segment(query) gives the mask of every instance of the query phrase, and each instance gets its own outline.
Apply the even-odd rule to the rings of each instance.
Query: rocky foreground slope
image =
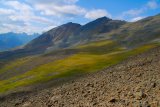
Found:
[[[9,95],[5,97],[0,98],[0,107],[57,107],[160,107],[160,47],[151,50],[143,54],[132,57],[125,61],[120,64],[116,65],[104,70],[97,73],[91,74],[76,80],[74,80],[64,85],[53,88],[43,90],[38,92],[27,93],[21,93]]]

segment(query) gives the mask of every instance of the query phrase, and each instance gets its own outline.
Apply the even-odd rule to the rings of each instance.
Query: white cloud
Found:
[[[158,3],[155,1],[149,1],[147,4],[148,7],[152,9],[156,9],[158,7]]]
[[[51,24],[55,26],[57,25],[56,22],[55,22],[50,19],[45,17],[45,16],[36,15],[34,8],[29,5],[25,3],[22,3],[18,1],[13,0],[15,1],[3,1],[5,2],[0,1],[4,8],[0,8],[0,16],[3,16],[3,18],[0,18],[0,23],[3,23],[0,26],[1,30],[0,31],[1,33],[13,31],[14,32],[23,32],[30,33],[39,32],[41,33],[44,28],[50,26]]]
[[[145,17],[138,16],[140,17],[135,17],[130,20],[131,22],[135,22],[144,18]]]
[[[64,0],[65,3],[71,4],[74,3],[78,2],[80,0]],[[61,0],[62,2],[63,0]],[[60,0],[59,0],[59,1],[60,1]]]
[[[58,17],[62,16],[66,16],[79,15],[83,15],[84,14],[86,10],[82,8],[75,5],[64,5],[60,6],[53,3],[54,4],[46,4],[48,5],[44,4],[36,4],[35,7],[38,11],[39,9],[43,15],[46,15],[57,16],[55,17],[60,16]]]
[[[27,12],[31,12],[29,11],[32,10],[32,8],[28,5],[24,3],[21,3],[17,1],[7,1],[3,4],[10,6],[16,10],[18,10],[19,12],[19,10]]]
[[[28,2],[33,4],[36,9],[37,10],[41,11],[42,16],[43,15],[46,15],[58,17],[73,16],[80,16],[90,19],[94,19],[104,16],[112,17],[111,16],[106,10],[100,9],[89,10],[85,8],[81,7],[75,4],[79,1],[77,0],[45,0],[47,1],[41,0],[27,0]]]
[[[76,5],[75,3],[79,1],[77,0],[44,0],[46,1],[42,0],[27,0],[28,2],[34,6],[36,10],[41,11],[39,12],[43,15],[55,16],[56,18],[57,16],[60,17],[68,16],[79,15],[83,15],[86,11],[85,9],[81,7]]]
[[[62,24],[68,20],[74,20],[75,17],[82,18],[94,19],[105,16],[111,17],[111,16],[106,10],[100,9],[96,9],[92,10],[79,6],[76,3],[80,0],[23,0],[0,0],[0,7],[1,5],[0,12],[0,17],[4,17],[2,18],[0,18],[0,28],[0,32],[7,32],[11,31],[18,32],[22,32],[31,33],[38,32],[40,33],[49,29],[51,29],[51,27],[55,27],[58,25]]]
[[[88,11],[85,16],[86,18],[91,19],[96,19],[104,16],[111,17],[111,16],[106,10],[98,9],[96,10]]]
[[[122,13],[124,17],[125,16],[128,15],[132,16],[136,16],[142,13],[143,13],[144,9],[142,8],[140,9],[132,9]]]
[[[141,15],[147,11],[150,10],[158,8],[158,2],[155,1],[157,0],[150,0],[150,1],[143,5],[142,7],[134,9],[131,9],[124,12],[117,18],[122,19],[128,18],[126,19],[131,18],[132,21],[135,17],[136,20],[136,18],[140,18]]]
[[[50,23],[51,21],[43,17],[37,16],[34,14],[33,9],[32,7],[24,3],[21,3],[17,1],[7,1],[9,2],[5,2],[5,5],[9,6],[14,9],[16,10],[13,12],[12,13],[9,17],[11,20],[16,21],[25,21],[23,22],[33,21],[43,23]]]
[[[1,33],[10,32],[15,32],[20,33],[27,32],[28,34],[32,34],[36,32],[40,32],[40,33],[45,30],[43,27],[32,26],[34,25],[27,23],[25,25],[21,26],[22,25],[8,24],[4,24],[2,25],[4,29],[1,29],[0,30]],[[1,28],[1,25],[0,27]]]
[[[37,4],[52,4],[50,3],[59,4],[64,4],[62,5],[67,4],[74,4],[80,0],[26,0],[26,2]]]
[[[0,14],[3,15],[12,14],[16,11],[10,9],[6,9],[0,8]]]

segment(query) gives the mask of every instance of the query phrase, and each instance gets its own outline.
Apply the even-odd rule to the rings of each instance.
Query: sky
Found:
[[[36,33],[41,33],[46,31],[57,26],[64,24],[68,22],[72,22],[82,24],[82,25],[101,17],[105,16],[113,19],[120,20],[125,20],[130,22],[134,22],[146,17],[155,15],[160,13],[160,0],[0,0],[0,33],[13,32],[19,33],[24,32],[29,34]]]

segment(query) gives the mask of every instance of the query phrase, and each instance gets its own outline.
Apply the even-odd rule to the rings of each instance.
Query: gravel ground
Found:
[[[57,87],[41,90],[43,91],[29,93],[21,92],[23,93],[9,95],[4,97],[0,98],[0,107],[160,107],[160,47],[151,50],[143,54],[132,57],[126,60],[119,64],[103,70],[99,72],[87,75],[83,77],[64,84]]]

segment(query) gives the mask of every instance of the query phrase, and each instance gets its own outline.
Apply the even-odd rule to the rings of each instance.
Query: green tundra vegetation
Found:
[[[72,50],[77,50],[77,52],[67,57],[46,63],[35,67],[31,70],[24,72],[23,74],[17,75],[8,79],[1,80],[0,83],[0,93],[2,93],[13,90],[17,89],[19,87],[28,86],[33,84],[46,82],[57,78],[62,78],[72,76],[79,74],[83,74],[88,73],[95,72],[110,66],[118,63],[129,57],[146,51],[159,45],[158,43],[152,43],[141,46],[137,48],[131,49],[125,49],[127,48],[121,46],[117,43],[115,41],[107,40],[102,40],[104,41],[99,41],[90,43],[85,45],[79,46],[78,46]],[[36,58],[34,57],[26,57],[28,58],[24,58],[18,59],[4,66],[0,71],[0,73],[3,73],[19,66],[23,66],[24,64],[29,63]],[[43,57],[38,55],[37,59],[41,59]],[[12,72],[16,72],[15,68]]]

